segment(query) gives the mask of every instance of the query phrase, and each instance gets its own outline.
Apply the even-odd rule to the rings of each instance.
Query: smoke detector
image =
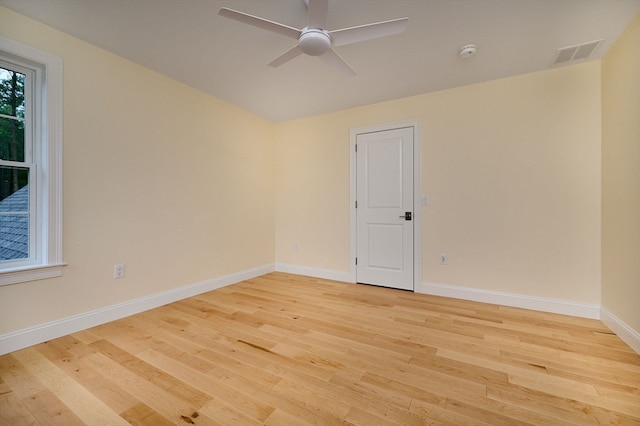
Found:
[[[475,54],[477,50],[477,46],[473,44],[469,44],[464,46],[459,50],[459,56],[462,58],[467,58]]]

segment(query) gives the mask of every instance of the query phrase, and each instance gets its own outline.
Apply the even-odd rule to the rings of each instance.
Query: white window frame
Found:
[[[29,191],[34,193],[36,209],[35,216],[35,247],[30,247],[30,257],[22,262],[12,261],[0,265],[0,285],[6,285],[61,276],[64,264],[62,253],[62,100],[63,71],[62,59],[58,57],[4,37],[0,35],[0,56],[4,60],[34,70],[34,88],[35,112],[32,140],[31,160],[25,160],[34,163],[37,171],[34,177],[34,187],[30,176]]]

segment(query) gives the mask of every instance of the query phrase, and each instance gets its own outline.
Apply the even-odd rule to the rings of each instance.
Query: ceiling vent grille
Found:
[[[575,61],[584,60],[590,57],[596,50],[603,40],[603,39],[593,41],[577,45],[565,47],[557,50],[553,63],[553,65],[560,65]]]

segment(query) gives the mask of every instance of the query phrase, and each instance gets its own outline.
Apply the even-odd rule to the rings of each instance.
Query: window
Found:
[[[18,43],[0,36],[0,285],[12,284],[21,282],[58,276],[62,274],[62,240],[61,158],[62,150],[62,62],[59,58]]]
[[[36,205],[34,196],[29,196],[29,185],[33,186],[37,165],[33,163],[33,112],[32,90],[34,82],[34,74],[31,70],[0,60],[0,261],[6,267],[10,267],[12,263],[16,265],[34,260],[35,215]]]

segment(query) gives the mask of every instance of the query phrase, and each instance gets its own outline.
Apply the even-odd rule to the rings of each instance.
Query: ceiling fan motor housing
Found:
[[[331,45],[331,40],[328,32],[321,29],[309,29],[307,28],[302,30],[300,37],[298,39],[301,50],[306,54],[312,56],[318,56],[323,54],[329,50]]]

